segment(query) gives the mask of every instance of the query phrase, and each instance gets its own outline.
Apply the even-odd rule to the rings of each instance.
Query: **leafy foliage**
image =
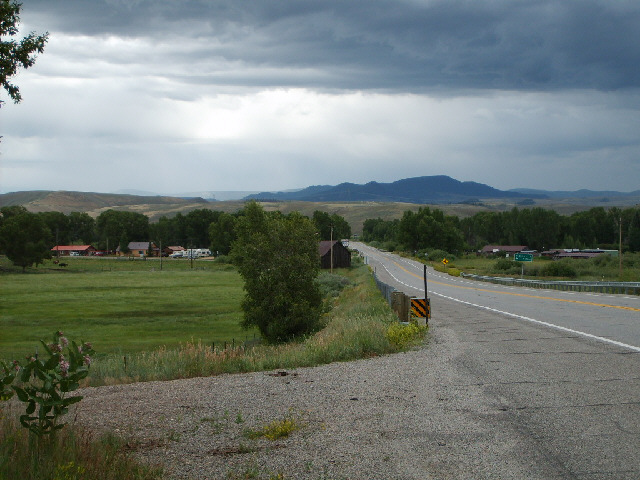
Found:
[[[318,231],[321,240],[337,240],[351,237],[351,228],[347,221],[342,216],[316,210],[314,211],[312,219]]]
[[[10,384],[19,400],[26,404],[26,413],[20,416],[20,424],[39,437],[51,434],[64,427],[65,423],[58,423],[58,418],[69,411],[67,407],[82,400],[81,396],[69,397],[65,395],[80,388],[79,382],[88,375],[91,356],[95,353],[90,343],[85,343],[79,346],[74,342],[70,344],[61,332],[56,332],[52,343],[41,342],[49,358],[43,361],[35,356],[27,357],[28,363],[22,367],[16,360],[10,368],[3,364],[0,380],[1,387],[0,398],[6,400],[12,397],[12,392],[7,388]],[[11,385],[16,379],[20,379],[18,385]]]
[[[244,312],[243,327],[257,326],[264,338],[270,342],[280,342],[312,332],[319,327],[322,298],[315,280],[319,269],[319,253],[314,224],[307,218],[295,212],[285,217],[279,213],[267,214],[257,202],[251,202],[246,207],[243,216],[239,218],[236,225],[237,239],[233,245],[232,255],[241,275],[244,279],[246,295],[242,305]]]
[[[3,221],[0,227],[0,248],[13,263],[14,265],[22,267],[23,271],[28,267],[40,263],[44,260],[51,257],[51,232],[40,216],[35,214],[24,211],[15,215],[11,216]]]
[[[48,39],[48,33],[37,35],[33,32],[20,41],[12,40],[0,40],[0,82],[11,98],[15,103],[19,103],[22,98],[18,87],[9,81],[17,74],[19,67],[28,68],[35,64],[35,53],[43,53],[45,45]],[[14,0],[0,0],[0,36],[4,37],[18,35],[19,16],[22,5]]]
[[[110,247],[118,243],[122,249],[126,249],[129,242],[134,241],[146,241],[149,237],[149,218],[142,214],[133,212],[118,211],[110,209],[103,212],[97,217],[96,221],[97,237],[106,245],[108,242]]]

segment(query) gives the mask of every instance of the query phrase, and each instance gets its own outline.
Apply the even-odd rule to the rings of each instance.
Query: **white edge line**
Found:
[[[498,313],[506,315],[540,325],[578,335],[591,339],[629,349],[636,352],[640,352],[640,347],[638,347],[595,335],[561,326],[539,320],[516,314],[469,302],[432,291],[431,292],[432,294],[460,303]],[[402,282],[398,279],[388,270],[384,264],[379,263],[395,281],[410,288],[421,291],[421,289]]]

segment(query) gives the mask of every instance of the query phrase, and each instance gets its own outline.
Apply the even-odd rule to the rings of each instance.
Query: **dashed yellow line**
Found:
[[[640,308],[621,306],[584,301],[579,300],[563,299],[537,295],[533,295],[521,293],[509,292],[471,287],[464,286],[430,280],[431,283],[458,288],[498,294],[541,299],[562,302],[609,308],[612,308],[640,312]],[[398,267],[416,278],[422,279],[423,277],[410,271],[395,261],[393,263]]]

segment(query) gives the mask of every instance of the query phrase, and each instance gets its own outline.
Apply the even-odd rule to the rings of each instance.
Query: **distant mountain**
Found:
[[[209,201],[219,201],[240,200],[246,196],[258,193],[257,191],[210,191],[188,192],[164,194],[160,194],[155,192],[142,191],[138,190],[119,190],[113,193],[120,194],[143,196],[166,196],[185,199],[196,199],[200,198]]]
[[[463,203],[482,199],[513,198],[546,198],[544,194],[530,193],[521,193],[513,191],[502,191],[484,184],[469,181],[461,182],[450,177],[442,176],[426,176],[410,178],[388,183],[369,182],[363,185],[348,183],[343,183],[336,186],[323,185],[319,186],[313,186],[294,192],[263,192],[245,197],[245,199],[268,200],[290,200],[318,202],[323,201],[361,201],[398,202],[422,204],[432,204]]]

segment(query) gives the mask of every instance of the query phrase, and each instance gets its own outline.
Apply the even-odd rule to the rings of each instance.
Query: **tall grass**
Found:
[[[337,361],[343,361],[395,352],[407,346],[390,342],[388,333],[390,325],[397,323],[397,319],[377,290],[367,267],[361,265],[353,269],[340,272],[349,279],[352,286],[345,289],[333,302],[333,307],[324,317],[325,327],[320,331],[302,340],[275,346],[263,345],[216,348],[198,341],[184,343],[177,349],[160,348],[149,352],[135,353],[127,356],[126,365],[123,357],[111,355],[97,359],[93,365],[89,381],[91,386],[142,381],[165,380],[232,373],[312,366]],[[420,338],[424,332],[419,330],[413,335]]]
[[[112,435],[104,435],[96,439],[86,431],[77,426],[68,426],[52,437],[42,438],[35,437],[17,423],[15,417],[8,415],[3,416],[3,411],[0,404],[0,480],[158,480],[164,478],[162,469],[158,467],[141,466],[128,455],[125,441]]]

